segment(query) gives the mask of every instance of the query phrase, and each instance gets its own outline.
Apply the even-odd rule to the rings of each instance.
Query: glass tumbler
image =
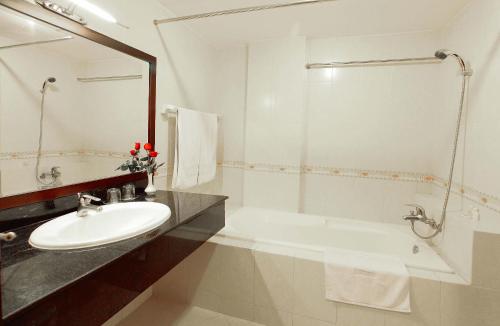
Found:
[[[123,200],[131,200],[135,199],[135,185],[131,183],[127,184],[122,187]]]
[[[108,204],[119,203],[121,200],[121,193],[120,189],[116,188],[112,188],[107,190],[107,202]]]

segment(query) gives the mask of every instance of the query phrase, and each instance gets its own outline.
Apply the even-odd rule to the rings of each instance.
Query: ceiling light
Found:
[[[117,23],[117,20],[109,13],[98,6],[89,2],[85,0],[70,0],[78,6],[101,18],[106,21],[113,23]]]

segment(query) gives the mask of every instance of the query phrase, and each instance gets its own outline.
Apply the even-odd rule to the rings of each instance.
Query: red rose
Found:
[[[136,142],[135,145],[135,150],[139,150],[141,145],[140,142]]]
[[[149,151],[153,149],[153,147],[150,143],[146,143],[145,145],[144,143],[144,149]]]
[[[151,151],[149,154],[150,157],[156,158],[158,155],[159,154],[155,151]]]
[[[130,153],[133,157],[134,156],[137,154],[136,150],[131,150]]]

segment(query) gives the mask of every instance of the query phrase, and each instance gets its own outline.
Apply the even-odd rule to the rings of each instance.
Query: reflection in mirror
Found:
[[[120,175],[128,172],[115,170],[129,155],[129,151],[136,140],[147,140],[148,130],[148,64],[140,60],[7,9],[0,6],[0,196],[7,196]]]

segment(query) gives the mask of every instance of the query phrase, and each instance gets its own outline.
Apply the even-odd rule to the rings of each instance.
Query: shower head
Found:
[[[461,56],[455,52],[452,51],[447,49],[440,49],[435,52],[435,57],[439,59],[444,60],[451,56],[455,57],[462,71],[462,74],[466,76],[471,76],[472,74],[472,70],[468,68]]]
[[[435,57],[440,59],[442,60],[446,59],[449,55],[453,55],[454,53],[452,51],[445,49],[440,49],[435,52]]]
[[[48,77],[44,82],[42,87],[41,92],[44,93],[49,82],[50,83],[54,83],[56,82],[56,78],[54,77]]]

